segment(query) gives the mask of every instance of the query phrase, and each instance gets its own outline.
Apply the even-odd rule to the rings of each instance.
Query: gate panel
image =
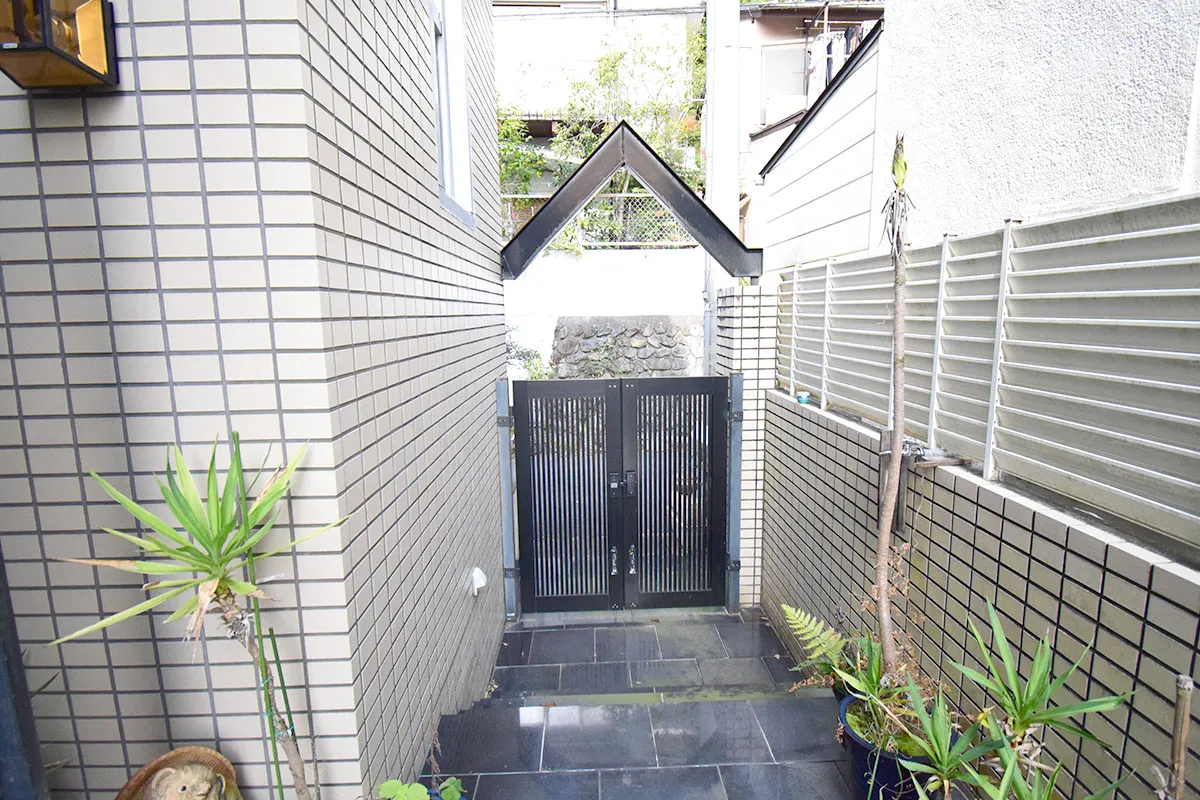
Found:
[[[726,378],[667,378],[623,382],[623,450],[626,486],[625,537],[629,545],[625,595],[626,607],[654,607],[720,605],[725,604],[727,447],[726,415],[728,383]]]
[[[607,473],[620,470],[620,385],[612,381],[514,382],[514,414],[517,432],[518,504],[523,607],[528,611],[560,611],[602,609],[621,604],[620,586],[613,586],[614,533],[619,539],[619,501],[615,515],[608,496]]]

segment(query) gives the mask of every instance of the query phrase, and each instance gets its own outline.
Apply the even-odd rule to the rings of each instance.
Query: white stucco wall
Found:
[[[919,206],[909,225],[912,242],[930,242],[945,232],[967,234],[994,227],[1006,217],[1028,218],[1102,205],[1135,197],[1198,188],[1196,172],[1184,175],[1189,126],[1193,113],[1200,6],[1195,0],[1167,0],[1130,4],[1088,0],[939,0],[919,3],[895,0],[887,4],[878,147],[876,163],[887,167],[896,130],[905,132],[911,194]]]
[[[544,252],[516,279],[505,282],[505,323],[513,329],[513,338],[523,346],[537,349],[548,362],[556,320],[561,316],[703,315],[704,251],[697,247],[684,249],[599,251],[589,250],[578,256],[562,252]]]
[[[890,166],[896,132],[904,132],[909,165],[908,189],[917,206],[909,221],[909,241],[928,245],[946,232],[965,235],[998,227],[1007,218],[1027,219],[1106,206],[1133,199],[1200,189],[1200,88],[1196,61],[1200,43],[1200,4],[1192,0],[1167,0],[1131,6],[1090,0],[933,0],[923,3],[888,1],[885,28],[879,46],[879,87],[872,145],[852,155],[839,148],[812,149],[820,132],[837,123],[844,102],[829,102],[767,179],[773,224],[783,230],[768,234],[767,267],[882,248],[879,211],[891,187]],[[822,173],[848,176],[871,172],[869,201],[854,196],[852,204],[867,209],[867,226],[851,225],[845,189],[786,191],[796,176]],[[849,80],[838,92],[861,100],[858,83]],[[824,230],[825,241],[812,240],[811,232]]]

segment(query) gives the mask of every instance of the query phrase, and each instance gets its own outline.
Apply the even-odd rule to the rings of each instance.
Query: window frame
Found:
[[[467,225],[474,225],[472,152],[470,143],[469,100],[462,0],[429,0],[433,47],[433,86],[440,204]]]

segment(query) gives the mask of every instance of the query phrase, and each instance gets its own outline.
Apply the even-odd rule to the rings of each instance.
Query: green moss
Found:
[[[864,740],[878,747],[881,744],[876,741],[879,737],[873,727],[872,721],[859,704],[847,710],[847,720],[851,729]],[[889,734],[889,740],[881,746],[886,749],[908,758],[916,758],[923,757],[924,753],[912,735],[903,734]]]

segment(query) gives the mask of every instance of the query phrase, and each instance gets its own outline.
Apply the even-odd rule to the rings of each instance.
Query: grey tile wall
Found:
[[[464,705],[484,689],[503,620],[491,390],[503,367],[502,293],[500,288],[490,38],[490,5],[467,2],[475,189],[475,223],[467,227],[439,206],[430,55],[432,32],[424,4],[297,3],[293,0],[116,0],[122,87],[110,96],[31,98],[0,78],[0,346],[0,539],[23,643],[43,642],[144,597],[139,578],[50,561],[51,556],[123,556],[120,541],[91,531],[130,523],[80,472],[92,468],[158,510],[154,480],[169,442],[181,442],[192,467],[201,467],[213,439],[240,430],[250,459],[291,455],[305,441],[310,451],[278,536],[297,534],[349,514],[342,528],[261,569],[286,576],[271,585],[266,623],[277,629],[300,734],[319,733],[325,797],[359,797],[366,784],[413,772],[429,743],[431,718]],[[237,764],[247,798],[267,798],[270,784],[252,671],[232,644],[214,636],[194,653],[163,613],[60,648],[30,647],[31,681],[62,675],[36,703],[39,731],[50,756],[72,762],[53,779],[56,796],[110,798],[133,770],[171,746],[216,745]],[[466,575],[477,564],[494,580],[479,598],[469,597]]]
[[[1153,798],[1154,765],[1164,768],[1170,752],[1175,673],[1200,677],[1200,574],[1003,486],[986,482],[961,467],[909,473],[906,478],[904,538],[911,542],[908,595],[900,610],[915,656],[925,672],[945,682],[964,711],[977,710],[984,699],[951,665],[957,661],[980,669],[980,659],[965,620],[986,626],[986,601],[994,602],[1010,636],[1020,647],[1020,669],[1026,674],[1038,639],[1048,631],[1053,638],[1057,671],[1076,661],[1089,641],[1096,646],[1056,701],[1065,703],[1088,696],[1134,691],[1129,707],[1115,713],[1085,718],[1085,727],[1111,745],[1111,750],[1055,736],[1047,737],[1051,752],[1066,765],[1068,798],[1083,797],[1131,770],[1137,774],[1121,791],[1131,798]],[[860,609],[870,587],[877,510],[880,437],[877,432],[772,391],[767,396],[762,585],[763,607],[778,625],[780,602],[804,607],[847,629],[868,628],[873,620]],[[1187,798],[1200,797],[1200,744],[1193,735],[1189,749]]]
[[[743,406],[744,410],[742,474],[740,595],[742,604],[757,605],[760,601],[763,461],[766,393],[774,386],[777,321],[777,299],[775,293],[760,286],[738,286],[720,290],[717,306],[717,336],[714,367],[717,375],[729,375],[739,371],[744,377]]]

